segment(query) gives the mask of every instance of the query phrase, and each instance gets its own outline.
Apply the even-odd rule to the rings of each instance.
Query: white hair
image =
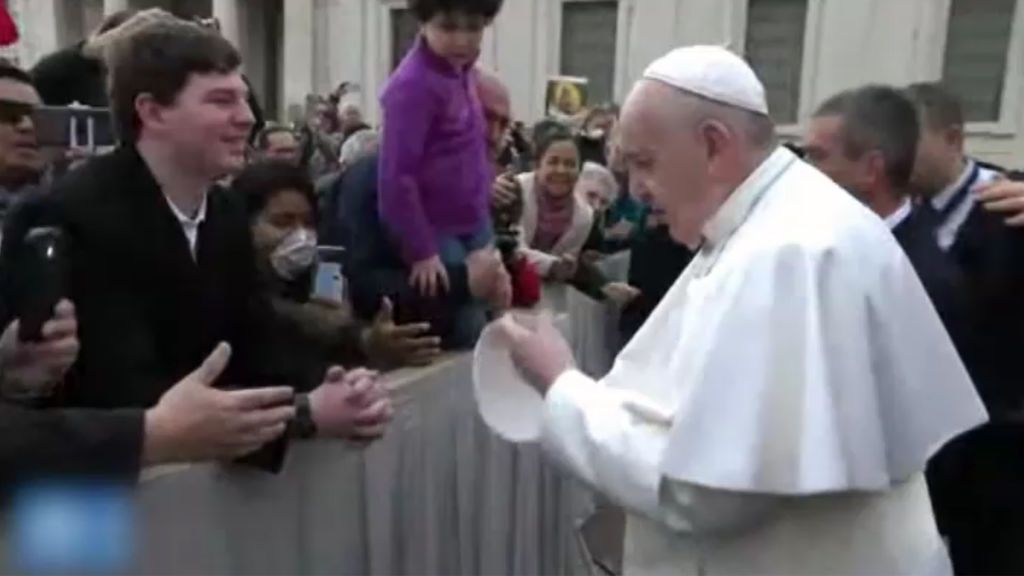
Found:
[[[578,196],[584,193],[583,183],[594,182],[598,186],[603,194],[609,202],[613,202],[619,193],[619,184],[612,172],[607,168],[597,163],[588,161],[583,165],[578,178],[576,188],[576,192]]]
[[[342,146],[340,151],[339,162],[344,167],[350,166],[355,162],[377,151],[379,143],[379,136],[377,132],[371,129],[365,129],[357,132],[348,137]]]

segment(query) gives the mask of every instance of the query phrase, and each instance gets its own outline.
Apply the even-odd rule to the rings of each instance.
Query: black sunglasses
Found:
[[[15,125],[19,124],[24,118],[33,114],[36,107],[34,105],[23,102],[0,99],[0,123],[4,124]]]

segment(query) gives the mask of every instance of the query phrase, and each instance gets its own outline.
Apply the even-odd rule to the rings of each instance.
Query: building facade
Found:
[[[587,76],[591,101],[620,101],[650,61],[675,46],[698,43],[724,44],[750,60],[766,84],[773,113],[786,136],[798,136],[801,122],[824,99],[840,90],[868,83],[903,84],[941,79],[963,98],[968,118],[969,148],[980,157],[1009,166],[1024,166],[1024,0],[506,0],[502,13],[486,35],[480,63],[498,73],[510,86],[516,116],[529,121],[543,114],[545,84],[551,75]],[[309,92],[325,93],[345,79],[363,87],[357,98],[372,119],[377,117],[376,94],[415,35],[416,25],[402,0],[6,0],[25,37],[8,52],[26,66],[53,49],[82,39],[106,14],[118,9],[159,6],[184,16],[218,17],[225,35],[238,44],[246,60],[246,72],[267,108],[283,119],[299,113]]]

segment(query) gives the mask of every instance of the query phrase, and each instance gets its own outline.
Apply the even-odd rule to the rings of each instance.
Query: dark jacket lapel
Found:
[[[145,162],[134,148],[125,148],[116,153],[123,155],[127,184],[120,186],[127,201],[133,206],[132,215],[136,220],[129,226],[140,234],[139,247],[144,253],[143,257],[150,258],[162,265],[171,267],[176,271],[175,276],[184,277],[195,276],[196,268],[187,239],[162,190]]]

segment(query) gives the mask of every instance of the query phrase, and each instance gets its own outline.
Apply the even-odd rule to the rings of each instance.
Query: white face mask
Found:
[[[295,278],[312,267],[316,259],[317,251],[317,237],[315,231],[305,228],[299,228],[289,233],[274,250],[270,257],[271,264],[275,271],[284,279],[291,280]]]

